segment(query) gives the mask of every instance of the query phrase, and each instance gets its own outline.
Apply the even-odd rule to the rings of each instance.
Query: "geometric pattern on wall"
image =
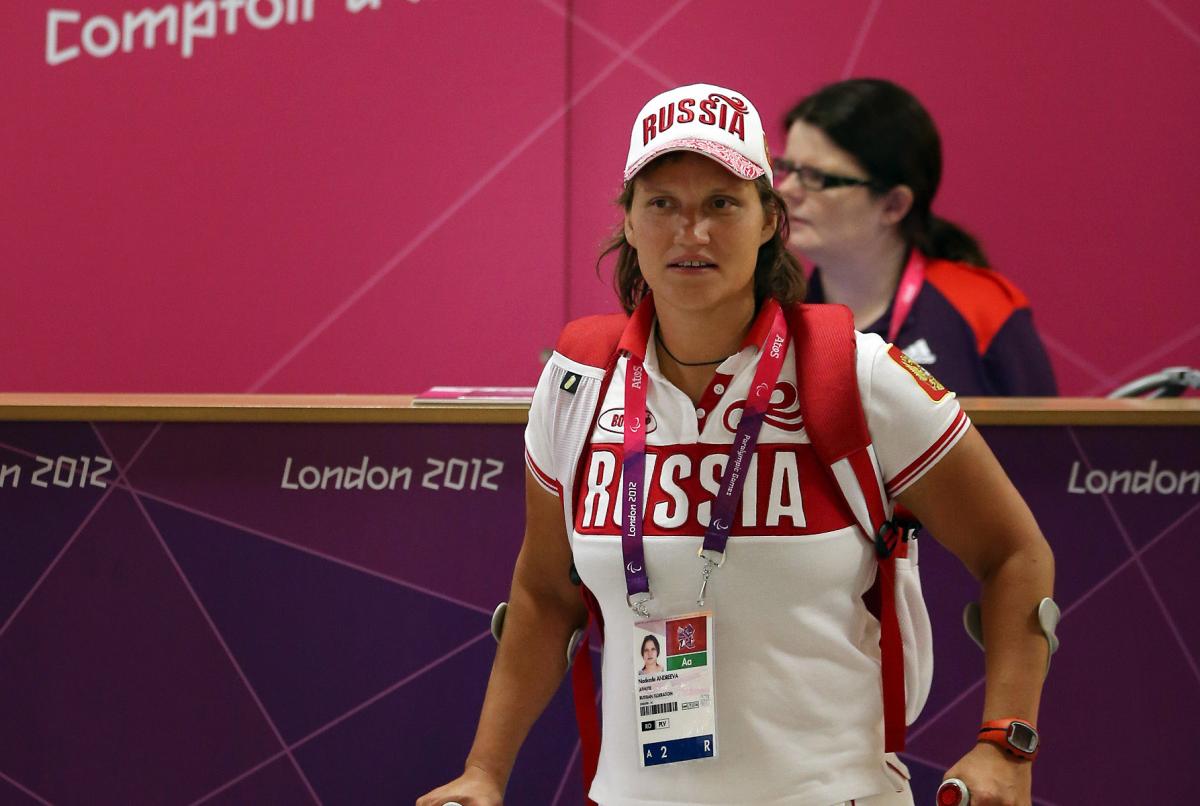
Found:
[[[297,445],[346,446],[365,439],[391,461],[415,463],[429,454],[424,432],[458,456],[499,456],[507,463],[498,496],[395,498],[371,520],[453,519],[453,509],[483,508],[495,531],[477,536],[490,550],[460,554],[461,564],[482,566],[506,584],[520,539],[520,438],[513,426],[168,425],[151,431],[140,425],[65,425],[4,425],[0,461],[11,466],[42,454],[37,441],[74,456],[97,451],[127,456],[106,490],[5,487],[0,498],[10,525],[2,545],[14,569],[6,599],[16,601],[0,627],[0,802],[25,803],[309,803],[402,803],[455,774],[470,743],[494,647],[488,631],[489,608],[473,603],[421,553],[405,579],[387,555],[351,561],[315,547],[284,518],[280,529],[235,523],[221,505],[222,484],[234,500],[249,493],[271,514],[279,482],[272,463]],[[1063,649],[1055,658],[1038,723],[1047,741],[1035,775],[1036,804],[1135,803],[1152,789],[1158,802],[1183,802],[1188,783],[1172,772],[1187,768],[1190,729],[1200,717],[1200,619],[1191,605],[1200,501],[1195,494],[1079,494],[1090,472],[1189,470],[1197,454],[1194,428],[1021,428],[991,427],[984,434],[1026,497],[1056,552]],[[922,717],[910,730],[906,754],[919,803],[929,801],[944,769],[967,750],[982,706],[982,658],[958,626],[960,607],[978,591],[962,567],[933,540],[921,547],[922,577],[935,634],[935,682]],[[579,798],[578,745],[569,693],[564,685],[536,726],[520,756],[508,791],[511,803],[567,804]],[[1125,747],[1121,765],[1089,765],[1103,749],[1095,725],[1121,725],[1129,736],[1152,737]],[[233,478],[201,459],[216,444],[253,446],[241,459],[252,475]],[[211,497],[182,501],[163,493],[172,485],[137,472],[139,464],[162,473],[198,472],[193,486]],[[358,500],[324,496],[321,506],[350,513]]]
[[[0,802],[27,803],[298,803],[355,804],[409,802],[425,789],[455,773],[471,740],[493,651],[488,612],[313,552],[300,543],[231,525],[226,518],[138,490],[123,480],[104,491],[65,491],[63,527],[52,528],[60,510],[43,496],[57,492],[25,485],[5,492],[2,502],[25,541],[4,540],[15,567],[41,563],[4,590],[21,601],[0,628],[0,709],[6,716],[0,735]],[[538,722],[519,760],[508,792],[513,802],[570,803],[580,788],[570,691],[562,690]],[[28,435],[0,448],[9,465],[45,452],[81,455],[141,436],[132,464],[153,452],[155,435],[141,426],[66,424],[31,428],[57,435],[48,451],[28,450],[38,441]],[[515,553],[521,531],[505,527],[520,514],[508,506],[495,528],[507,538],[506,563]],[[491,429],[502,454],[512,453],[514,428]],[[33,537],[59,549],[52,557],[35,545]],[[475,503],[488,509],[496,502],[484,496]],[[9,426],[7,437],[18,436],[23,426]]]

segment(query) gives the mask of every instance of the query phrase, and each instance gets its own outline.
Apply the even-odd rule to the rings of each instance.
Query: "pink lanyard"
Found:
[[[894,301],[888,331],[887,341],[894,344],[902,325],[910,313],[915,300],[924,282],[926,259],[917,249],[912,249],[906,265],[901,277]]]
[[[723,562],[725,549],[737,505],[740,499],[747,469],[754,452],[759,432],[787,351],[787,328],[782,309],[775,300],[768,300],[772,323],[761,349],[760,357],[742,416],[738,426],[699,554],[705,560],[699,604],[703,602],[703,594],[711,571]],[[623,436],[623,486],[621,496],[623,511],[622,547],[628,603],[642,618],[648,618],[648,603],[652,598],[645,566],[643,531],[645,464],[646,399],[649,380],[641,356],[629,352],[626,369]]]

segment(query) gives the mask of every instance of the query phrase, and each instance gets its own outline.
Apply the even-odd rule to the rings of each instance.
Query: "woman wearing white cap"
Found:
[[[1032,615],[1052,586],[1053,558],[1031,515],[948,390],[877,336],[830,330],[845,366],[825,357],[823,336],[811,323],[834,321],[800,308],[804,275],[786,249],[787,205],[772,188],[770,161],[758,111],[736,91],[693,84],[652,98],[635,120],[621,198],[625,222],[608,251],[617,253],[616,287],[626,313],[568,324],[538,384],[527,428],[527,526],[500,643],[475,739],[462,776],[417,800],[420,806],[499,804],[518,749],[566,671],[572,634],[593,615],[603,628],[603,737],[588,797],[603,806],[750,803],[879,806],[912,803],[905,766],[893,754],[926,694],[909,676],[910,651],[897,678],[901,624],[922,631],[919,617],[896,615],[912,560],[890,516],[894,501],[912,509],[982,582],[988,674],[982,741],[951,769],[972,788],[976,803],[1029,804],[1037,709],[1052,633]],[[664,672],[635,673],[647,636],[654,636]],[[851,390],[850,405],[819,415],[815,401],[831,399],[823,384]],[[855,415],[864,443],[844,438]],[[830,458],[831,437],[853,449]],[[577,672],[591,663],[586,647],[574,660]]]

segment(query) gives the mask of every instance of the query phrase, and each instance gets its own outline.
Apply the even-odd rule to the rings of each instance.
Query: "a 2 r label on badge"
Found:
[[[712,612],[701,612],[642,622],[635,625],[639,638],[634,661],[634,704],[639,734],[641,765],[645,767],[717,757],[717,741],[713,685],[715,662]]]

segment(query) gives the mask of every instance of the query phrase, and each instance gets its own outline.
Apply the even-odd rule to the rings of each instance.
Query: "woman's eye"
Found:
[[[735,204],[734,199],[724,198],[723,197],[714,199],[713,205],[716,209],[723,210],[732,208]]]
[[[649,204],[653,207],[660,209],[666,209],[669,205],[669,201],[664,198],[655,198],[650,200]]]

